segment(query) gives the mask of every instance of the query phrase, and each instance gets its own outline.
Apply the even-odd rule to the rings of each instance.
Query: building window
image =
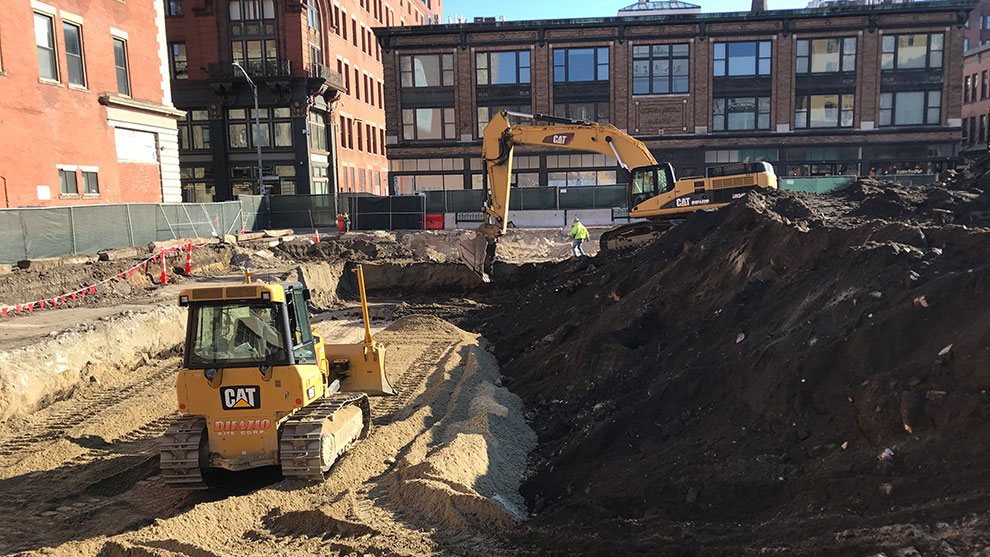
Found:
[[[503,110],[527,113],[530,109],[530,105],[499,105],[495,106],[481,106],[477,107],[478,119],[478,136],[482,138],[484,130],[494,115]]]
[[[941,68],[943,57],[943,33],[933,33],[931,34],[915,34],[887,35],[882,38],[882,48],[881,69],[886,70]]]
[[[99,194],[99,189],[98,176],[97,172],[87,171],[82,171],[83,191],[84,195],[94,196]]]
[[[164,0],[166,8],[166,15],[174,17],[183,15],[183,11],[182,0]]]
[[[195,202],[200,203],[213,202],[215,190],[213,169],[210,167],[180,167],[180,179],[182,186],[182,190],[183,202]]]
[[[311,145],[311,149],[319,151],[329,152],[329,148],[326,128],[325,115],[319,112],[311,111],[308,118],[311,137],[312,141]]]
[[[797,40],[797,48],[796,69],[797,73],[819,73],[844,72],[854,72],[856,63],[856,37],[847,38],[807,39]]]
[[[278,72],[276,40],[272,39],[259,40],[231,41],[231,52],[233,60],[243,67],[250,75],[274,75]]]
[[[963,118],[962,125],[962,138],[964,143],[969,143],[969,132],[970,118]]]
[[[770,128],[770,97],[737,97],[733,98],[713,98],[713,131],[752,130],[764,130]]]
[[[879,125],[883,126],[916,125],[935,125],[940,123],[941,117],[941,90],[922,91],[887,93],[881,93],[880,98]]]
[[[964,80],[964,103],[969,103],[970,101],[971,76],[967,75]]]
[[[188,79],[188,66],[186,54],[186,46],[184,42],[169,43],[169,50],[171,73],[171,78],[177,80]]]
[[[531,83],[530,51],[510,51],[508,52],[485,52],[476,54],[476,77],[478,85],[521,84]]]
[[[977,100],[977,90],[979,82],[978,81],[978,74],[972,74],[971,85],[972,83],[972,88],[970,94],[970,98],[973,103]]]
[[[400,57],[400,87],[452,87],[454,82],[453,59],[453,54],[443,54],[441,55],[416,55]]]
[[[59,175],[60,191],[63,196],[78,196],[78,190],[76,178],[76,171],[74,170],[59,169],[58,171]]]
[[[608,101],[602,101],[598,102],[554,103],[554,115],[560,117],[584,121],[589,121],[608,122],[610,105]]]
[[[115,37],[113,40],[117,87],[118,93],[126,96],[130,95],[126,41]]]
[[[188,110],[185,120],[177,123],[178,133],[179,149],[184,151],[195,150],[209,150],[211,146],[210,126],[208,122],[208,111],[199,109]]]
[[[605,81],[609,80],[609,47],[597,47],[595,48],[577,48],[555,49],[553,53],[554,77],[554,82],[572,82]]]
[[[422,108],[418,109],[402,109],[403,139],[408,140],[426,140],[455,139],[454,108]]]
[[[68,83],[84,87],[86,86],[81,33],[81,27],[67,22],[63,22],[66,54],[66,60],[68,72]]]
[[[230,19],[235,21],[242,20],[250,20],[271,19],[275,19],[273,0],[230,0],[229,7],[229,11]]]
[[[987,97],[988,81],[988,72],[985,70],[981,72],[981,92],[980,99],[982,100]]]
[[[42,14],[34,13],[35,33],[40,74],[40,78],[58,81],[58,65],[56,56],[53,26],[53,21],[51,17]]]
[[[689,44],[675,44],[671,45],[633,46],[633,94],[652,94],[685,93],[689,92]]]
[[[772,46],[771,41],[760,41],[758,42],[720,42],[714,43],[713,75],[716,77],[770,75],[770,65]]]
[[[979,117],[978,142],[979,144],[983,144],[985,142],[986,138],[985,134],[986,130],[986,124],[987,122],[986,115],[982,115]]]
[[[831,95],[822,95],[800,96],[796,97],[795,120],[795,128],[851,127],[853,122],[854,94],[833,94]]]

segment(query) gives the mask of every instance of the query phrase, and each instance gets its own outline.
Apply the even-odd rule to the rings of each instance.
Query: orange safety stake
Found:
[[[191,273],[191,269],[192,253],[193,246],[190,242],[187,246],[187,255],[185,267],[185,275],[190,277]]]
[[[160,255],[161,257],[161,285],[167,285],[168,281],[166,269],[166,262],[165,251],[163,250]]]

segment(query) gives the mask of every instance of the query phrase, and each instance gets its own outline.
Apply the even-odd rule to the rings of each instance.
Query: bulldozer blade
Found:
[[[468,267],[486,282],[490,280],[485,271],[485,261],[488,241],[481,235],[477,235],[473,238],[468,240],[464,240],[459,243],[459,257],[462,263]]]
[[[383,396],[396,395],[397,393],[390,383],[385,371],[385,346],[378,344],[369,346],[362,343],[353,344],[335,344],[326,346],[327,359],[331,361],[342,359],[348,359],[348,368],[343,373],[340,379],[340,392],[362,392],[372,396]]]

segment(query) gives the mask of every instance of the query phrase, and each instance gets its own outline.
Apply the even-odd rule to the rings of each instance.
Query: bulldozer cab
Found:
[[[674,186],[675,180],[672,166],[668,163],[636,167],[630,173],[630,180],[627,190],[627,206],[631,210],[640,204],[651,198],[671,190]]]
[[[235,297],[223,293],[219,299],[195,299],[213,297],[211,291],[221,289],[197,289],[180,298],[180,304],[189,306],[189,323],[184,361],[186,369],[199,369],[310,364],[317,364],[317,351],[306,304],[308,293],[300,283],[285,283],[274,287],[249,287],[240,294],[248,294],[249,288],[256,297]]]

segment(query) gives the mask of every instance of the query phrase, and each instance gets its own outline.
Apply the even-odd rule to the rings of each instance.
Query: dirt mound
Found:
[[[560,550],[620,551],[624,548],[673,553],[702,546],[714,553],[738,553],[760,546],[816,554],[824,547],[843,547],[858,552],[897,548],[897,536],[856,536],[836,545],[837,532],[921,519],[930,525],[989,509],[990,397],[987,392],[990,291],[990,231],[946,223],[971,218],[981,199],[975,189],[910,188],[864,179],[849,188],[821,196],[787,192],[754,192],[732,207],[693,216],[644,249],[550,266],[532,288],[503,304],[503,314],[485,327],[514,390],[527,403],[540,440],[524,492],[551,547]],[[941,542],[919,540],[919,551],[935,551]],[[951,542],[964,551],[973,539]]]
[[[295,241],[283,243],[273,248],[276,254],[298,261],[326,261],[343,260],[360,262],[387,259],[413,259],[413,253],[397,241],[394,235],[387,232],[378,231],[376,232],[358,232],[324,237],[319,244],[306,241]]]
[[[373,535],[379,533],[367,525],[338,518],[327,512],[320,509],[293,511],[283,513],[276,509],[271,517],[264,521],[269,530],[278,535],[304,535],[316,537],[341,537],[350,538]]]

